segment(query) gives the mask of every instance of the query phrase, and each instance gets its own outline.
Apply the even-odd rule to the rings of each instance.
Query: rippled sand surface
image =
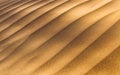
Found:
[[[120,0],[0,0],[0,75],[120,75]]]

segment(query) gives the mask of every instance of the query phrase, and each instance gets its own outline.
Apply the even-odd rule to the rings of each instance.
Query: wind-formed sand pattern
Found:
[[[0,0],[0,75],[120,75],[120,0]]]

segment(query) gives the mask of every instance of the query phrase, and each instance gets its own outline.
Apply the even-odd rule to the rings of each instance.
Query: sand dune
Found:
[[[120,75],[120,58],[119,54],[120,54],[119,50],[120,42],[120,0],[6,0],[2,1],[2,0],[0,2],[0,75]]]

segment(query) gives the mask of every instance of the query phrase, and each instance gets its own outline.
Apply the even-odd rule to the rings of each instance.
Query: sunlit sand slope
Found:
[[[120,0],[0,0],[0,75],[120,75]]]

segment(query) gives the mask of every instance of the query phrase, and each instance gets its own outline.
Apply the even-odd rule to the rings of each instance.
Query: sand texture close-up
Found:
[[[120,0],[0,0],[0,75],[120,75]]]

